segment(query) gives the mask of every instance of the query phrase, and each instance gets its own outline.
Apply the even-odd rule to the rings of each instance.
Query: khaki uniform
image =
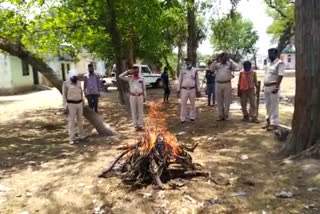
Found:
[[[219,63],[212,63],[210,67],[210,70],[215,70],[216,72],[216,99],[218,107],[219,120],[220,119],[228,119],[230,106],[232,99],[232,92],[231,79],[233,78],[232,71],[236,69],[237,69],[238,65],[234,61],[230,60],[225,64]]]
[[[265,69],[264,84],[264,94],[266,106],[267,113],[266,118],[269,122],[270,120],[270,125],[273,125],[278,126],[279,124],[279,90],[278,93],[272,93],[273,90],[276,89],[276,85],[275,85],[278,81],[279,76],[284,76],[285,65],[284,64],[280,59],[277,59],[272,62],[268,62],[268,63]]]
[[[69,135],[70,140],[72,141],[76,139],[75,134],[75,122],[77,119],[77,124],[80,138],[83,138],[85,135],[83,127],[83,118],[82,120],[83,112],[83,94],[81,84],[78,80],[76,85],[73,84],[69,81],[67,81],[63,83],[63,106],[68,108],[68,113]]]
[[[240,101],[244,118],[248,118],[250,117],[254,120],[258,119],[257,118],[257,109],[255,87],[257,87],[258,86],[257,75],[255,71],[248,72],[242,71],[244,72],[241,72],[239,77],[239,81],[238,85],[240,85],[241,77],[242,79],[243,75],[247,75],[248,85],[249,88],[246,90],[240,90]],[[250,109],[249,107],[249,112],[248,114],[247,105],[249,99]]]
[[[182,121],[186,121],[187,115],[187,104],[189,99],[191,106],[189,117],[191,120],[195,120],[196,116],[196,109],[195,104],[196,98],[196,94],[197,90],[199,93],[200,89],[200,84],[198,74],[196,69],[195,68],[191,68],[190,70],[186,68],[183,68],[180,72],[179,80],[178,85],[178,90],[180,93],[181,105],[180,120]]]
[[[138,79],[133,79],[133,76],[126,76],[128,75],[128,71],[126,71],[118,76],[129,83],[129,90],[130,98],[129,96],[131,111],[133,123],[135,128],[142,127],[143,125],[144,110],[143,109],[143,103],[146,96],[146,89],[145,85],[144,78],[139,76]]]

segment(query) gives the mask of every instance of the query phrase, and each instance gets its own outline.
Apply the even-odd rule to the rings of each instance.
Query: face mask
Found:
[[[76,76],[74,76],[70,78],[70,81],[74,84],[76,84],[78,79]]]
[[[93,70],[89,70],[89,73],[92,74],[95,72]]]
[[[192,67],[192,65],[190,64],[188,64],[186,65],[187,69],[191,69]]]
[[[274,61],[277,57],[273,55],[270,55],[269,58],[271,61]]]
[[[251,67],[249,66],[244,66],[244,70],[247,72],[249,72],[251,69]]]

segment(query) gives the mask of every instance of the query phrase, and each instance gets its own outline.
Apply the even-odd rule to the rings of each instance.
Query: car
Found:
[[[135,64],[133,65],[139,67],[139,72],[141,76],[141,73],[144,78],[146,86],[153,87],[161,87],[162,85],[161,74],[153,73],[149,67],[148,66],[148,65],[139,64]]]
[[[143,76],[145,81],[145,85],[148,87],[162,87],[162,85],[161,74],[155,73],[152,72],[148,65],[140,64],[134,64],[135,67],[136,65],[139,69],[139,74]],[[115,72],[112,72],[112,82],[115,86],[116,84],[116,77]],[[114,68],[115,70],[115,67]]]

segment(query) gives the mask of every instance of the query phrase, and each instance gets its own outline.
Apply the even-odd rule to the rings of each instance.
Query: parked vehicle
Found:
[[[136,65],[139,69],[139,74],[143,76],[145,81],[145,85],[148,87],[162,87],[162,85],[161,74],[153,73],[149,67],[147,66],[149,65],[138,64],[134,64],[135,67]],[[112,72],[112,82],[115,86],[116,84],[116,77],[115,72]]]

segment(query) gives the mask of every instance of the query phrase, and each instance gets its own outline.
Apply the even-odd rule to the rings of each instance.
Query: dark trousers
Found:
[[[98,113],[98,99],[99,95],[95,95],[91,94],[92,95],[87,95],[87,99],[90,110],[91,109],[97,113]]]
[[[168,101],[170,93],[170,88],[169,87],[165,87],[164,90],[164,102]]]
[[[215,83],[210,83],[208,84],[207,85],[207,89],[208,101],[208,105],[211,105],[211,100],[213,105],[214,103],[215,105]]]

